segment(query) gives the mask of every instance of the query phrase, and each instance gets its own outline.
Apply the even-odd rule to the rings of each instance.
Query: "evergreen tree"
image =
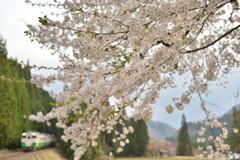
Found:
[[[137,143],[138,151],[136,156],[143,156],[146,150],[147,145],[149,141],[148,130],[146,123],[142,118],[141,120],[137,120],[136,125],[135,131]]]
[[[234,153],[240,153],[240,130],[239,132],[240,128],[240,111],[237,111],[236,107],[234,107],[233,110],[232,115],[233,113],[233,119],[232,130],[229,134],[228,137],[227,142],[230,146],[231,151]]]
[[[137,135],[136,130],[133,132],[135,133],[132,133],[128,134],[128,138],[130,142],[130,143],[125,146],[124,151],[126,152],[126,156],[136,156],[138,153],[139,148],[138,150],[137,137]],[[130,124],[135,130],[137,125],[137,124],[135,120],[132,118],[130,118],[129,122]]]
[[[182,128],[181,126],[180,131],[177,139],[178,139],[177,155],[180,156],[193,156],[192,147],[191,141],[189,136],[187,123],[186,120],[184,113],[182,116]]]

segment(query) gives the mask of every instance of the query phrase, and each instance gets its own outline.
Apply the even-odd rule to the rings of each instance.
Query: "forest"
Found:
[[[6,43],[4,39],[0,37],[0,100],[0,148],[16,148],[20,146],[21,133],[30,130],[35,130],[41,132],[49,133],[53,133],[53,127],[49,127],[44,123],[33,122],[28,119],[29,115],[35,114],[39,111],[46,113],[50,111],[52,107],[51,107],[50,103],[54,102],[54,100],[49,94],[49,93],[41,88],[37,88],[36,85],[30,83],[31,73],[29,68],[23,68],[19,62],[18,64],[16,59],[8,58],[8,53],[6,47]],[[7,79],[5,78],[10,78],[11,80]]]

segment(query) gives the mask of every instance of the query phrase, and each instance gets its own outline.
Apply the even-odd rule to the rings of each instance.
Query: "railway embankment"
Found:
[[[34,151],[26,152],[19,150],[1,150],[0,153],[0,160],[54,160],[68,160],[61,155],[59,153],[56,148],[46,148],[48,149],[43,149]]]

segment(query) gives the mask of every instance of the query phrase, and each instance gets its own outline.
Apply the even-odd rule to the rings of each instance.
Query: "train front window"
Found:
[[[37,135],[33,135],[32,137],[33,139],[38,137],[35,136]]]
[[[27,137],[25,136],[24,134],[22,137],[23,139]]]

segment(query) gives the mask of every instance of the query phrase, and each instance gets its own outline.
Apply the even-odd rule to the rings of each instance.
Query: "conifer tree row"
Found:
[[[30,69],[23,68],[17,61],[18,60],[8,59],[7,54],[6,43],[3,38],[0,37],[0,148],[14,148],[19,147],[20,143],[21,133],[29,130],[33,130],[41,132],[53,132],[43,123],[32,122],[27,119],[30,114],[36,114],[38,110],[46,114],[51,108],[50,103],[54,100],[50,97],[49,93],[40,88],[38,88],[34,85],[29,83],[24,83],[16,82],[18,81],[30,81],[31,77]],[[9,81],[3,78],[4,77],[9,79],[18,80],[16,81]]]

